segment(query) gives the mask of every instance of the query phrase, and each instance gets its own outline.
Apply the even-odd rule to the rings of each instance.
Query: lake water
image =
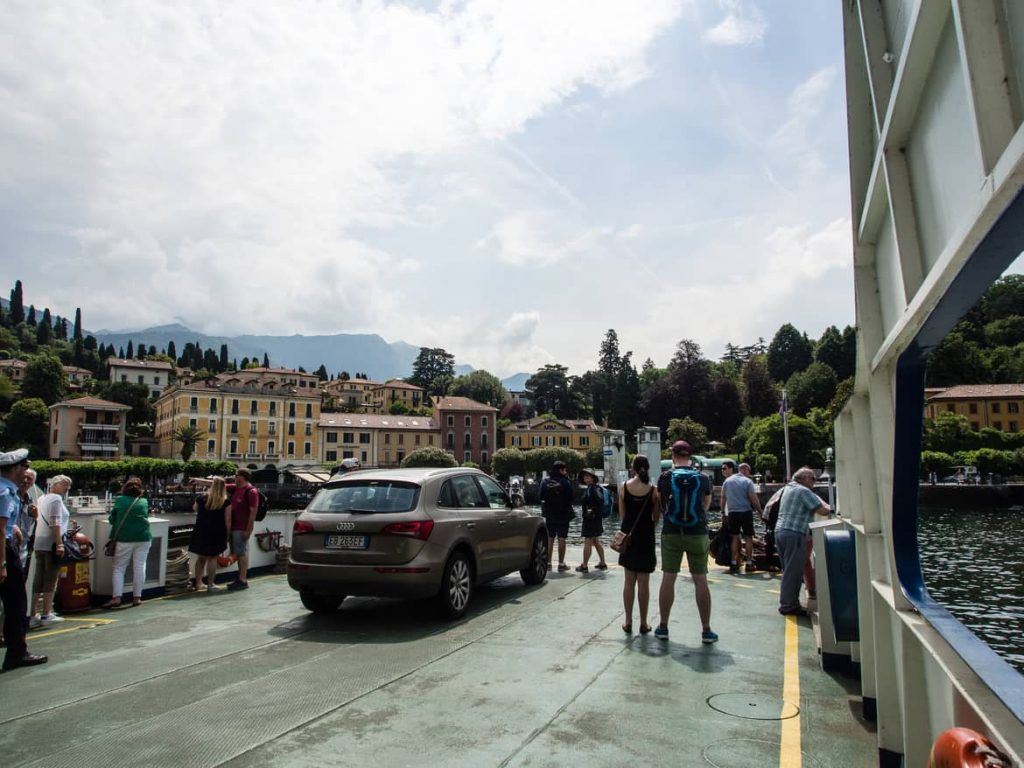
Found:
[[[919,522],[919,537],[923,570],[930,594],[1019,671],[1024,673],[1024,511],[1000,510],[955,510],[921,508]],[[570,525],[569,543],[583,544],[580,532],[581,520],[578,513]],[[618,527],[618,516],[605,520],[605,544]],[[708,521],[714,526],[718,524],[720,514],[711,510]],[[617,557],[609,551],[608,558]]]

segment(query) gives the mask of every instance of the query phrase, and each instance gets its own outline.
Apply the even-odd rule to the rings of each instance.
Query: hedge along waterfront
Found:
[[[176,460],[145,458],[134,458],[115,461],[60,461],[44,460],[32,461],[32,467],[38,472],[37,483],[44,486],[47,478],[62,474],[71,478],[76,489],[104,486],[131,476],[137,476],[146,481],[157,479],[167,479],[183,475],[187,477],[202,477],[210,475],[232,476],[237,468],[234,463],[203,460],[194,460],[187,462]]]

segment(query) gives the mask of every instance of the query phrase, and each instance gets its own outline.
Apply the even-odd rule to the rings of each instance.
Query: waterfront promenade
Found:
[[[466,619],[450,625],[437,620],[427,605],[351,598],[336,616],[314,616],[304,611],[282,575],[257,578],[248,592],[182,596],[149,601],[139,608],[74,616],[59,627],[29,635],[32,651],[50,654],[49,665],[0,675],[0,749],[19,766],[338,766],[705,766],[875,766],[872,726],[858,721],[854,683],[820,672],[810,623],[776,614],[778,578],[761,573],[736,577],[713,568],[714,626],[722,638],[716,646],[702,646],[689,581],[679,584],[669,643],[621,632],[621,570],[605,572],[555,574],[541,587],[527,588],[513,575],[480,589]],[[569,562],[577,563],[579,552],[571,548]]]

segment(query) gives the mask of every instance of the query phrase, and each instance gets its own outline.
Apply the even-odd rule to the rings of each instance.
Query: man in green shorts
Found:
[[[675,597],[675,586],[684,553],[694,586],[696,602],[702,625],[702,643],[711,644],[718,640],[718,635],[710,628],[711,597],[707,579],[710,544],[706,515],[711,503],[712,495],[710,479],[691,466],[692,447],[685,441],[679,439],[671,447],[673,468],[662,473],[658,482],[658,489],[665,512],[661,540],[661,555],[663,576],[659,594],[660,622],[654,633],[659,639],[668,640],[668,621]]]

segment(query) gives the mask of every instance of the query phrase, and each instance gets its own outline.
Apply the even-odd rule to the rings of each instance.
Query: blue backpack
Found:
[[[607,487],[601,487],[603,498],[602,518],[609,518],[613,514],[615,503],[614,505],[615,500],[613,495]]]
[[[690,528],[699,524],[701,519],[702,503],[702,474],[696,469],[685,467],[676,467],[669,471],[669,483],[672,493],[666,513],[666,520],[670,523],[679,527]]]

